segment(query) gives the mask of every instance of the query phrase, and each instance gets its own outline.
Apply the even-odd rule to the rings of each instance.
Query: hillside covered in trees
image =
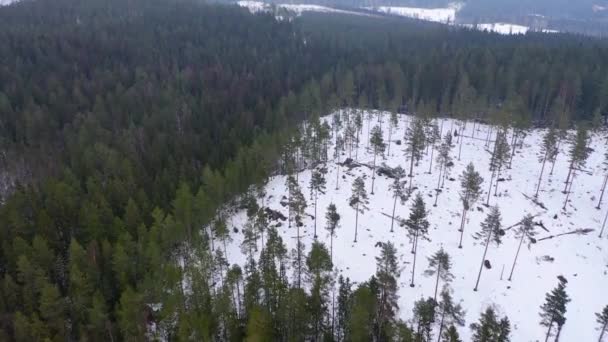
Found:
[[[278,172],[296,124],[343,107],[377,108],[493,123],[508,122],[523,127],[542,125],[567,129],[575,122],[590,121],[599,126],[608,110],[608,46],[605,41],[577,36],[532,34],[519,37],[507,37],[432,24],[330,14],[307,14],[291,22],[277,20],[268,14],[252,15],[237,6],[209,5],[187,0],[36,0],[0,7],[0,324],[0,340],[145,340],[154,325],[172,340],[241,340],[261,326],[271,326],[273,335],[281,324],[256,298],[262,278],[247,279],[247,300],[237,315],[222,283],[213,282],[201,269],[207,269],[238,282],[244,277],[237,267],[229,271],[209,256],[211,244],[220,236],[236,234],[221,223],[229,206],[241,204],[242,194]],[[275,312],[284,319],[304,312],[309,293],[294,290]],[[320,333],[319,322],[291,322],[289,327],[309,336]]]

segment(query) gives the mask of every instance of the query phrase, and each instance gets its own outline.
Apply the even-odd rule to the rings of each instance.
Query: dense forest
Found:
[[[395,323],[395,311],[387,306],[380,320],[362,309],[377,304],[378,286],[394,286],[380,265],[377,276],[353,292],[343,283],[341,328],[328,330],[318,310],[323,298],[297,287],[270,263],[250,266],[245,270],[222,263],[221,253],[212,255],[210,245],[231,235],[221,220],[230,203],[257,210],[242,194],[281,170],[279,161],[287,150],[284,144],[298,123],[343,107],[381,108],[482,121],[566,127],[574,120],[589,120],[601,125],[608,108],[608,43],[579,36],[534,34],[510,37],[402,20],[321,14],[307,15],[292,22],[279,21],[267,14],[253,15],[235,6],[208,5],[186,0],[37,0],[0,7],[0,341],[147,340],[153,326],[172,340],[283,340],[326,339],[369,340],[368,329],[378,340],[412,335],[406,326]],[[310,254],[307,280],[313,287],[325,282],[327,264],[325,246],[316,246]],[[266,254],[271,261],[283,253],[278,240]],[[233,288],[242,289],[238,301],[232,301]]]

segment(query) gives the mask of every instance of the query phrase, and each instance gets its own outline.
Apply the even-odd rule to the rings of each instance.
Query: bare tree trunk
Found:
[[[551,169],[550,174],[551,175],[553,175],[554,168],[556,163],[557,157],[559,154],[559,150],[561,143],[561,138],[558,139],[557,147],[557,151],[558,151],[554,159],[553,160]]]
[[[358,208],[359,204],[357,204],[356,207],[355,212],[356,210],[356,217],[355,232],[354,241],[356,244],[357,240],[357,236],[358,222],[358,215],[359,213]]]
[[[462,249],[462,243],[464,231],[464,227],[466,218],[466,214],[467,210],[463,207],[463,211],[462,216],[460,230],[460,240],[458,248]]]
[[[339,190],[339,178],[340,166],[338,162],[337,166],[336,181],[336,189],[334,190]]]
[[[545,342],[547,342],[550,336],[551,331],[553,323],[553,320],[551,320],[551,321],[548,328],[546,335]]]
[[[567,203],[569,199],[570,194],[572,191],[572,187],[575,177],[575,172],[573,172],[572,178],[571,180],[569,189],[567,189],[566,198],[564,202],[563,208],[561,209],[566,210]]]
[[[317,239],[317,207],[318,195],[318,191],[315,191],[315,195],[314,210],[314,217],[315,215],[314,224],[314,239]]]
[[[561,192],[565,194],[567,191],[567,190],[570,180],[573,171],[574,165],[574,160],[572,160],[570,164],[569,170],[565,183],[565,187],[563,191]]]
[[[397,199],[398,196],[394,196],[394,202],[392,214],[391,227],[390,231],[391,233],[395,230],[393,230],[394,224],[394,220],[396,207]]]
[[[497,196],[497,192],[499,181],[500,173],[501,169],[500,165],[497,172],[495,187],[495,191],[494,196]]]
[[[434,156],[434,144],[432,150],[431,148],[431,153],[430,160],[429,169],[428,173],[431,174],[432,174],[433,154]]]
[[[416,263],[417,249],[418,235],[416,230],[415,240],[414,255],[412,271],[412,275],[410,287],[414,287],[415,269]]]
[[[436,301],[437,296],[438,288],[439,281],[441,268],[439,263],[438,262],[437,269],[436,286],[435,285],[434,300]]]
[[[519,243],[515,257],[510,274],[508,280],[509,281],[511,281],[517,261],[521,246],[523,242],[525,235],[522,231],[522,236]]]
[[[375,194],[374,193],[375,173],[376,162],[376,158],[377,154],[376,148],[374,148],[374,154],[372,172],[372,178],[371,195]]]
[[[599,337],[598,342],[602,342],[603,337],[607,327],[608,322],[606,323],[604,323],[603,327],[602,327],[600,336]]]
[[[495,173],[495,171],[492,171],[492,172],[489,184],[490,184],[487,197],[486,206],[489,206],[489,203],[491,192],[493,182]]]
[[[545,153],[545,157],[543,159],[541,170],[539,177],[537,186],[534,198],[538,198],[538,195],[542,179],[547,158]]]
[[[492,234],[492,233],[491,229],[489,233],[488,232],[488,237],[486,241],[486,244],[479,271],[477,281],[475,286],[474,291],[477,291],[480,280],[481,274],[483,269],[484,263],[486,259],[486,256],[491,238]]]
[[[441,340],[441,335],[444,327],[445,309],[445,307],[442,311],[442,312],[439,329],[438,335],[438,339],[437,342],[440,342]]]
[[[608,219],[608,210],[607,212],[603,222],[601,232],[600,230],[599,238],[602,238],[603,234],[606,224],[606,223]]]

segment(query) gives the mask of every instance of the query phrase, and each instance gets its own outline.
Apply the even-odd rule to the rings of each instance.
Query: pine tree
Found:
[[[338,303],[337,322],[336,337],[338,341],[349,341],[349,333],[348,324],[350,320],[352,289],[351,290],[352,285],[349,278],[344,279],[344,278],[341,274],[338,279],[339,288],[338,293]]]
[[[381,243],[380,256],[376,257],[377,301],[377,321],[378,327],[377,340],[389,340],[390,332],[396,321],[396,316],[399,308],[397,303],[398,299],[398,280],[400,276],[400,271],[398,266],[397,251],[392,242]]]
[[[431,154],[429,164],[429,169],[428,173],[431,174],[435,148],[436,148],[437,141],[441,141],[441,134],[438,126],[435,122],[429,125],[428,131],[426,134],[427,142],[426,142],[428,147],[429,146],[431,150]]]
[[[566,282],[565,279],[560,279],[558,286],[549,293],[546,294],[546,301],[541,307],[541,325],[548,328],[546,335],[545,342],[549,339],[554,324],[557,325],[557,331],[555,341],[558,341],[561,330],[566,321],[565,315],[566,311],[566,306],[570,299],[565,290],[566,286]]]
[[[427,239],[428,229],[430,225],[427,218],[428,214],[426,210],[424,201],[421,194],[419,192],[415,198],[409,217],[405,223],[408,234],[412,242],[412,252],[414,255],[410,287],[414,287],[416,261],[418,242],[419,238]]]
[[[414,303],[413,315],[413,319],[416,325],[416,340],[419,341],[430,342],[432,337],[433,326],[435,322],[437,314],[437,303],[434,299],[429,297],[428,299],[420,299]]]
[[[608,332],[608,304],[601,312],[597,313],[596,312],[597,322],[600,327],[600,335],[598,341],[598,342],[602,342],[603,337],[606,332]]]
[[[387,153],[390,157],[390,149],[392,142],[392,133],[393,129],[398,129],[399,125],[399,118],[397,112],[397,108],[392,108],[394,109],[390,112],[389,127],[389,134],[387,144]]]
[[[315,169],[312,173],[310,183],[310,188],[313,193],[314,201],[314,238],[317,238],[316,228],[317,218],[317,204],[319,193],[325,194],[326,184],[325,176],[322,171]]]
[[[363,110],[355,110],[354,123],[356,131],[355,144],[356,148],[355,153],[355,160],[359,159],[358,158],[358,154],[360,139],[360,135],[363,125],[363,120],[362,118],[363,114]]]
[[[339,186],[340,182],[339,183],[340,167],[340,151],[342,151],[344,147],[344,141],[341,135],[339,134],[336,136],[336,140],[334,148],[334,162],[337,158],[336,167],[336,190],[339,190]]]
[[[294,252],[295,256],[294,261],[295,270],[296,272],[297,288],[301,288],[301,277],[303,269],[303,254],[304,247],[301,241],[300,228],[303,224],[303,217],[307,204],[305,198],[297,181],[292,176],[288,177],[289,207],[290,217],[293,216],[294,218],[297,231],[296,240],[297,238],[296,246]]]
[[[565,210],[572,188],[573,183],[576,176],[576,172],[585,166],[588,157],[590,153],[588,146],[589,141],[588,132],[585,126],[582,124],[578,126],[574,141],[569,152],[570,158],[570,163],[569,172],[565,184],[566,184],[563,193],[567,194],[562,210]]]
[[[421,118],[415,117],[406,131],[404,139],[406,143],[406,154],[410,159],[410,168],[408,176],[410,180],[409,188],[411,189],[414,175],[413,174],[414,163],[416,163],[422,158],[422,154],[424,150],[426,141],[425,134],[424,122]]]
[[[460,338],[457,329],[454,325],[451,325],[445,332],[442,338],[441,342],[463,342]]]
[[[513,264],[508,280],[511,281],[522,243],[523,243],[524,239],[528,239],[529,243],[535,243],[536,241],[534,237],[536,235],[535,226],[532,215],[528,214],[522,220],[516,229],[516,236],[519,240],[517,251],[514,259]]]
[[[330,259],[333,264],[333,239],[336,234],[336,230],[339,226],[339,222],[341,218],[337,211],[336,205],[331,202],[327,208],[325,217],[326,219],[326,229],[330,235]]]
[[[369,209],[367,206],[368,202],[368,198],[363,179],[361,177],[357,177],[353,183],[351,196],[349,200],[349,205],[355,210],[356,214],[355,231],[354,240],[355,244],[357,241],[358,221],[358,217],[359,213],[363,214]]]
[[[496,140],[494,146],[494,148],[490,160],[490,172],[491,170],[490,187],[488,193],[486,205],[489,206],[489,202],[493,181],[496,177],[495,191],[494,195],[497,196],[497,191],[500,175],[501,170],[503,166],[507,163],[509,157],[510,149],[508,143],[506,139],[506,134],[504,130],[502,130],[497,132]]]
[[[466,214],[478,200],[481,194],[481,184],[483,183],[483,179],[475,169],[472,163],[469,163],[460,178],[461,184],[460,198],[463,205],[463,209],[460,227],[460,237],[459,248],[462,248],[462,243],[464,232],[464,228],[466,220]]]
[[[472,342],[510,342],[510,322],[506,316],[499,321],[494,310],[490,307],[488,307],[485,312],[483,312],[478,322],[471,324],[470,328],[473,331]]]
[[[399,166],[395,167],[393,170],[393,183],[389,186],[389,190],[391,190],[393,194],[393,198],[394,200],[392,213],[391,220],[391,228],[390,232],[393,232],[396,206],[398,200],[403,204],[407,199],[408,195],[404,190],[404,185],[405,181],[400,180],[405,177],[405,171]]]
[[[312,323],[312,332],[313,340],[320,340],[325,328],[325,323],[328,311],[327,299],[329,292],[329,286],[331,282],[331,275],[332,265],[329,254],[325,245],[315,240],[312,245],[306,260],[307,272],[307,278],[311,292],[307,307]]]
[[[444,137],[443,141],[439,148],[437,159],[437,167],[439,167],[439,174],[437,186],[434,206],[437,206],[437,201],[445,180],[449,174],[450,170],[453,165],[451,154],[452,144],[452,135],[449,130]]]
[[[541,163],[541,169],[535,194],[535,198],[538,198],[538,195],[540,188],[545,167],[546,162],[553,162],[557,156],[558,152],[557,145],[557,132],[554,128],[550,128],[546,133],[543,139],[543,143],[541,147],[541,157],[538,159]]]
[[[438,304],[438,314],[440,318],[438,335],[439,337],[438,341],[440,341],[444,327],[448,326],[455,329],[455,325],[464,326],[464,317],[465,313],[460,304],[454,304],[449,290],[446,285],[441,293],[441,300]]]
[[[386,147],[383,138],[383,132],[379,126],[375,126],[372,130],[371,140],[371,144],[373,151],[374,159],[373,157],[372,178],[371,194],[374,195],[375,168],[376,170],[376,159],[378,154],[383,154]]]
[[[443,285],[446,286],[453,280],[454,276],[451,272],[452,265],[450,255],[441,248],[434,254],[428,258],[429,264],[428,268],[425,272],[425,275],[430,276],[436,275],[436,282],[434,295],[434,299],[437,300],[437,295],[439,286],[439,282],[440,278],[445,284]]]
[[[488,248],[491,242],[495,243],[497,246],[501,244],[501,237],[505,234],[501,227],[501,217],[500,212],[497,206],[495,206],[490,209],[490,212],[484,221],[481,225],[481,230],[474,235],[475,240],[485,240],[485,248],[480,267],[479,272],[474,291],[477,291],[481,275],[484,265]]]

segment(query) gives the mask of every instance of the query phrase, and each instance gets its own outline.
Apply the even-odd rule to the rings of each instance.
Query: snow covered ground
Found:
[[[491,196],[490,204],[500,206],[504,228],[516,223],[527,213],[536,215],[535,222],[541,221],[550,232],[538,228],[538,239],[583,228],[596,229],[588,235],[567,235],[541,241],[534,245],[522,247],[512,281],[506,281],[518,246],[513,230],[508,230],[500,247],[491,246],[486,257],[492,263],[492,269],[484,269],[478,292],[473,291],[484,247],[471,236],[480,229],[480,224],[489,210],[479,202],[467,216],[463,248],[458,250],[459,226],[462,208],[459,198],[460,183],[457,179],[467,164],[473,163],[484,179],[482,200],[485,200],[490,176],[488,168],[490,154],[484,145],[488,127],[484,125],[473,126],[470,122],[466,127],[460,161],[456,139],[452,154],[455,164],[450,175],[457,180],[446,182],[437,207],[433,207],[438,171],[434,168],[429,175],[430,152],[415,168],[413,184],[424,197],[430,214],[430,241],[420,241],[415,274],[415,288],[410,287],[412,263],[411,245],[404,228],[396,224],[394,233],[390,232],[390,220],[393,198],[389,190],[391,179],[377,175],[374,195],[370,195],[370,210],[359,217],[359,239],[353,244],[355,214],[348,204],[353,180],[358,176],[364,177],[368,193],[371,189],[371,168],[358,167],[346,172],[340,167],[339,190],[336,190],[336,163],[327,162],[327,192],[318,199],[318,237],[329,246],[329,237],[325,230],[325,208],[333,201],[342,217],[334,244],[334,265],[337,272],[357,282],[365,281],[376,272],[375,258],[380,250],[375,243],[391,241],[397,246],[402,271],[399,280],[399,295],[400,317],[411,320],[414,301],[433,295],[435,278],[423,276],[429,262],[425,259],[442,247],[452,256],[454,279],[452,285],[455,301],[461,300],[467,312],[465,327],[458,328],[464,341],[470,340],[469,324],[477,321],[482,310],[490,305],[495,306],[499,313],[508,315],[512,325],[512,341],[522,342],[543,340],[546,329],[539,325],[539,308],[544,301],[546,293],[556,286],[560,275],[568,280],[567,291],[572,300],[568,305],[567,320],[561,336],[563,341],[597,341],[595,316],[608,302],[605,292],[608,287],[608,239],[599,239],[598,234],[608,203],[599,210],[595,209],[604,174],[602,164],[605,145],[605,139],[595,135],[590,146],[595,149],[587,161],[586,173],[577,174],[567,209],[562,211],[565,195],[561,192],[569,168],[565,153],[570,145],[562,144],[553,175],[546,170],[539,199],[548,209],[543,209],[525,197],[533,196],[540,169],[538,160],[543,131],[534,131],[529,134],[513,159],[513,167],[502,174],[505,180],[499,183],[498,196]],[[404,156],[403,147],[395,142],[402,139],[410,117],[402,114],[398,130],[393,131],[390,153],[383,162],[392,167],[409,168],[408,158]],[[238,211],[228,220],[229,224],[239,229],[228,249],[229,262],[244,265],[245,258],[239,247],[242,241],[242,228],[246,220],[246,212]],[[285,194],[285,176],[274,176],[267,185],[264,205],[288,215],[287,210],[279,203]],[[372,164],[373,155],[367,151],[367,120],[365,120],[358,155],[358,162]],[[278,229],[289,249],[295,246],[295,228],[289,230],[284,222]],[[306,216],[303,241],[308,249],[313,241],[313,219]],[[299,173],[299,183],[308,200],[308,187],[311,170]],[[396,216],[408,218],[413,197],[404,205],[397,204]],[[458,126],[454,121],[447,119],[443,121],[443,134]],[[385,142],[388,138],[388,120],[385,116],[383,127]],[[314,207],[310,204],[306,212],[312,215]],[[340,160],[346,159],[349,152],[343,152]]]
[[[379,12],[412,18],[421,20],[444,23],[449,23],[454,22],[456,15],[457,9],[456,7],[442,8],[426,8],[404,7],[382,6],[375,8],[367,8],[365,9],[375,10]]]
[[[295,14],[296,15],[300,15],[304,12],[339,13],[357,15],[369,15],[369,14],[360,12],[343,10],[325,6],[310,4],[276,4],[276,9],[282,9]],[[252,13],[267,12],[271,12],[273,9],[271,4],[265,2],[244,0],[236,2],[239,6],[247,8]],[[284,19],[281,17],[276,17],[279,19]]]

